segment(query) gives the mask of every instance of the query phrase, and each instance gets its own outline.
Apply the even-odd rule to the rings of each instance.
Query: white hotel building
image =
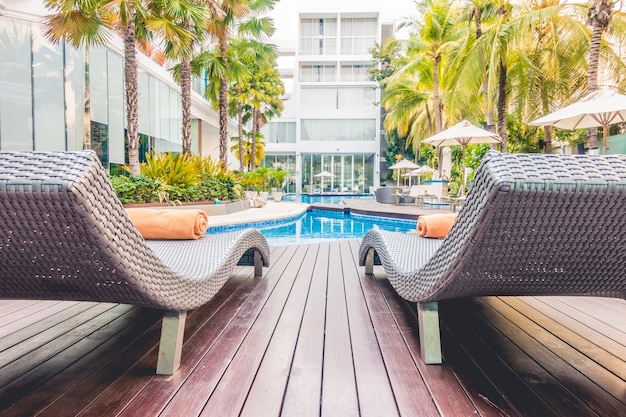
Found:
[[[380,95],[367,70],[373,66],[368,49],[392,35],[400,20],[413,12],[414,0],[342,0],[280,0],[272,14],[278,31],[270,41],[280,48],[279,64],[286,86],[285,109],[281,117],[270,122],[263,129],[266,145],[266,165],[279,164],[293,173],[294,180],[290,187],[291,192],[311,192],[320,185],[316,173],[327,170],[335,176],[324,180],[327,191],[350,192],[367,192],[370,185],[378,185],[382,169],[387,168],[381,154],[386,145],[381,124]],[[123,67],[123,44],[117,38],[105,47],[89,47],[87,52],[64,45],[54,45],[43,37],[40,21],[48,13],[41,0],[0,0],[0,150],[83,150],[86,130],[90,133],[87,146],[97,151],[104,164],[111,167],[126,163]],[[139,110],[140,156],[149,150],[179,152],[182,147],[180,136],[181,113],[179,88],[167,71],[139,53]],[[216,113],[202,96],[202,86],[192,96],[192,152],[218,158],[218,119]],[[230,154],[229,161],[233,168],[239,167],[236,158]],[[229,136],[236,135],[236,125],[231,120]],[[89,101],[85,106],[85,84],[89,87]]]
[[[386,38],[393,36],[400,20],[411,14],[414,4],[411,0],[375,1],[283,0],[277,4],[275,16],[277,32],[271,41],[279,47],[280,55],[279,64],[287,92],[284,111],[279,119],[273,119],[263,129],[265,143],[266,165],[278,164],[290,170],[295,178],[291,191],[308,193],[320,188],[321,180],[315,175],[325,170],[334,176],[323,180],[325,191],[348,192],[368,192],[369,186],[379,186],[381,169],[387,169],[382,154],[386,147],[381,121],[380,96],[376,83],[369,81],[369,70],[373,65],[369,49]]]
[[[77,150],[88,148],[95,150],[105,166],[115,169],[116,165],[127,163],[127,153],[125,149],[125,129],[126,121],[123,74],[123,45],[121,39],[115,37],[104,47],[74,48],[68,45],[50,43],[42,34],[41,18],[50,13],[40,0],[0,0],[0,150]],[[168,71],[139,52],[138,65],[140,159],[148,150],[182,152],[180,89]],[[219,124],[217,114],[200,93],[192,92],[192,152],[219,158]],[[236,125],[232,124],[228,130],[236,132]],[[85,88],[87,84],[89,93],[86,101]]]

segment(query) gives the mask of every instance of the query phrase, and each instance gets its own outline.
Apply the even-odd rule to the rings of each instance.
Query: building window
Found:
[[[283,185],[282,189],[289,193],[296,193],[296,155],[295,154],[280,154],[266,155],[262,162],[262,165],[284,170],[288,172],[290,176]]]
[[[376,137],[376,123],[375,119],[302,119],[301,124],[301,141],[375,141]]]
[[[336,65],[301,65],[299,74],[301,82],[334,82],[337,80],[336,71]]]
[[[301,22],[300,53],[303,55],[331,55],[336,54],[337,32],[337,18],[303,18]]]
[[[359,82],[370,81],[370,76],[369,71],[374,67],[371,65],[364,65],[346,64],[342,64],[341,67],[340,81],[347,82]]]
[[[262,127],[261,132],[263,135],[265,143],[296,143],[296,122],[270,122]]]
[[[339,88],[302,88],[301,93],[301,108],[304,110],[311,110],[315,109],[322,110],[337,110],[372,109],[376,108],[376,92],[374,87],[341,87]]]
[[[324,180],[323,186],[325,191],[350,192],[365,193],[369,192],[369,187],[374,184],[375,154],[302,154],[302,180],[303,192],[311,192],[322,187],[322,183],[319,177],[315,177],[316,174],[323,171],[331,172],[333,176]]]
[[[107,124],[98,122],[93,120],[90,122],[91,136],[91,144],[90,149],[94,150],[98,156],[106,167],[109,162],[109,127]]]
[[[33,98],[31,46],[30,26],[18,20],[7,20],[3,19],[0,34],[2,38],[0,45],[0,62],[4,65],[0,66],[0,150],[32,150],[34,146],[32,113],[33,105]]]
[[[92,149],[96,151],[104,164],[123,164],[127,162],[123,68],[123,57],[105,47],[89,47],[88,53],[82,48],[77,49],[67,45],[57,45],[45,39],[41,32],[41,25],[0,16],[0,87],[0,150],[34,150],[38,151]],[[138,73],[139,93],[139,107],[140,159],[149,151],[182,151],[180,94],[173,87],[144,71]],[[84,88],[87,79],[89,90]]]
[[[341,21],[341,54],[346,55],[365,55],[369,54],[369,49],[375,46],[377,38],[377,18],[343,18]]]

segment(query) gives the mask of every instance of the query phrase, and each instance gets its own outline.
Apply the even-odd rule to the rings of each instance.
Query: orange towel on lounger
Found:
[[[450,213],[448,214],[436,214],[421,216],[418,217],[417,228],[417,234],[423,237],[440,238],[445,238],[454,223],[458,213]]]
[[[146,239],[197,239],[205,233],[208,227],[208,216],[204,211],[193,209],[158,209],[136,208],[128,208],[126,210],[131,220],[142,236]]]

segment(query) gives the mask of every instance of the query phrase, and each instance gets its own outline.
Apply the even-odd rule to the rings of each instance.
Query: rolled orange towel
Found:
[[[423,237],[445,238],[454,223],[458,213],[450,213],[446,214],[436,214],[421,216],[418,217],[417,228],[417,234]]]
[[[208,216],[204,211],[193,209],[158,209],[136,208],[126,208],[129,217],[142,236],[146,239],[197,239],[205,233],[208,227]]]

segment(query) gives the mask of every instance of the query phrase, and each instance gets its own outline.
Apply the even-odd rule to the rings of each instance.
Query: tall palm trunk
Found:
[[[83,117],[83,149],[87,150],[91,149],[91,133],[90,100],[90,91],[89,68],[89,47],[85,45],[84,50],[84,75],[83,79],[84,83],[84,92],[83,97],[84,103],[83,110],[84,108]]]
[[[551,137],[552,128],[549,126],[544,126],[544,136],[545,146],[544,153],[548,154],[552,153],[552,135]],[[548,95],[546,91],[542,89],[542,95],[541,97],[543,114],[548,114],[550,110],[549,109]]]
[[[219,154],[220,162],[225,169],[227,165],[227,157],[228,121],[228,79],[226,74],[220,76],[218,113],[219,119]],[[228,48],[228,42],[226,36],[221,36],[219,40],[220,54],[225,63],[227,62],[228,54],[227,50]]]
[[[593,24],[593,27],[589,50],[588,63],[588,79],[587,94],[596,91],[598,87],[597,83],[597,79],[599,52],[604,28],[600,25]],[[587,135],[587,145],[592,153],[596,153],[598,148],[598,131],[597,127],[588,128]]]
[[[434,109],[435,127],[436,133],[442,132],[442,120],[441,107],[439,87],[439,64],[441,59],[441,55],[436,55],[433,60],[433,97]],[[438,147],[438,173],[440,178],[442,176],[443,156],[443,151],[442,147]]]
[[[181,74],[181,94],[182,116],[182,146],[183,154],[188,157],[191,156],[191,97],[191,63],[189,58],[183,58],[180,64]]]
[[[242,122],[243,114],[243,106],[239,101],[237,104],[237,109],[238,131],[238,143],[239,157],[240,169],[243,173],[244,169],[244,159],[243,126],[243,120]],[[240,95],[241,91],[239,88],[238,95]]]
[[[495,120],[493,108],[489,101],[489,84],[486,72],[482,84],[483,98],[485,107],[487,122],[488,129],[491,130],[494,126],[494,120]],[[482,25],[482,17],[481,12],[479,7],[475,6],[473,14],[476,26],[475,34],[477,42],[483,34]],[[480,54],[481,58],[481,62],[486,66],[485,61],[484,54],[481,50]],[[492,145],[493,147],[498,145]]]
[[[433,75],[433,94],[434,110],[435,124],[436,132],[438,133],[442,131],[442,123],[441,102],[439,88],[439,64],[441,59],[440,54],[434,58]]]
[[[596,0],[589,9],[588,20],[592,27],[592,33],[589,50],[588,59],[588,83],[587,92],[590,93],[596,91],[598,87],[597,75],[598,71],[599,54],[603,33],[609,25],[611,19],[614,2],[610,0]],[[597,153],[598,143],[597,132],[597,128],[588,128],[587,145],[592,153]]]
[[[135,27],[135,12],[133,8],[129,6],[128,11],[128,23],[124,29],[124,70],[127,113],[127,128],[128,148],[130,175],[135,176],[140,175],[139,155],[138,124],[138,110],[137,69]]]
[[[256,141],[258,135],[259,129],[259,117],[260,110],[255,107],[253,111],[253,122],[252,126],[251,147],[251,159],[252,163],[256,168],[256,154],[257,150]]]
[[[502,138],[501,152],[507,152],[507,138],[508,138],[506,125],[507,95],[506,89],[507,77],[507,69],[504,61],[500,58],[499,69],[498,98],[497,110],[498,112],[498,135]]]

